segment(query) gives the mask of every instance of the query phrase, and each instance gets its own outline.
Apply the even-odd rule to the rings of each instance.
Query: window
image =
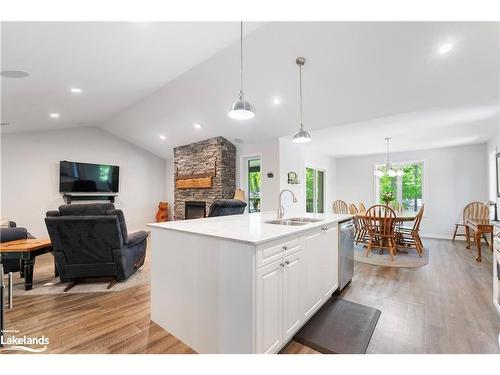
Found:
[[[378,204],[382,204],[381,195],[385,192],[392,192],[395,197],[395,201],[390,203],[398,203],[402,205],[403,209],[417,212],[423,204],[424,178],[424,162],[408,162],[406,163],[391,164],[395,167],[400,168],[405,172],[402,176],[391,176],[376,177],[376,195]],[[377,165],[376,168],[383,169],[385,165]]]
[[[315,213],[324,213],[324,206],[325,196],[324,192],[325,172],[321,170],[311,168],[307,167],[306,170],[306,212]]]
[[[248,159],[247,163],[248,177],[247,175],[248,185],[248,197],[249,213],[260,212],[261,208],[260,209],[261,198],[260,194],[261,188],[261,167],[260,158],[255,159]]]

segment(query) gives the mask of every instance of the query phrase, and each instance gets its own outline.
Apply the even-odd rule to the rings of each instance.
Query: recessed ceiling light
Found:
[[[77,93],[81,93],[83,91],[79,88],[74,87],[70,89],[71,92],[77,94]]]
[[[165,141],[166,140],[166,136],[164,135],[160,135],[159,138],[160,140]]]
[[[50,117],[53,118],[58,118],[61,116],[57,113],[50,113]]]
[[[29,75],[27,72],[15,70],[5,70],[7,71],[2,71],[0,74],[1,76],[9,78],[24,78],[28,76]]]
[[[276,97],[274,99],[273,97],[272,103],[275,105],[279,105],[281,103],[280,98]]]
[[[195,129],[200,129],[203,127],[198,123],[196,123],[193,125]]]
[[[446,54],[452,50],[453,48],[453,44],[451,43],[444,43],[444,44],[440,46],[439,51],[440,54]]]

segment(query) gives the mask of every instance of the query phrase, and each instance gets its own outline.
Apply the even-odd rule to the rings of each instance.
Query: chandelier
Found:
[[[380,177],[388,176],[390,177],[401,176],[405,173],[404,172],[401,168],[391,165],[389,155],[389,145],[391,138],[392,137],[386,137],[385,139],[387,143],[387,157],[385,166],[381,167],[377,167],[377,168],[374,174],[375,176]]]

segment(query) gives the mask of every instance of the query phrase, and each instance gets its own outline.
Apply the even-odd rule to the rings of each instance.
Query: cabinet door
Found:
[[[301,284],[302,252],[300,252],[291,255],[284,258],[283,287],[284,324],[284,342],[288,341],[296,331],[302,322],[301,299]]]
[[[324,244],[324,231],[318,228],[312,232],[308,233],[302,237],[302,257],[303,261],[302,274],[302,314],[307,319],[314,313],[321,303],[323,298],[322,257],[322,248]]]
[[[260,268],[256,272],[257,281],[256,296],[256,349],[257,353],[273,353],[283,343],[283,302],[282,298],[283,290],[283,283],[282,278],[284,262],[280,260]]]
[[[323,297],[329,298],[338,287],[339,283],[338,276],[339,278],[338,249],[338,224],[331,224],[325,227],[324,236],[324,244],[322,248],[323,253],[322,256],[323,261],[322,264],[323,269],[322,273],[323,279]]]

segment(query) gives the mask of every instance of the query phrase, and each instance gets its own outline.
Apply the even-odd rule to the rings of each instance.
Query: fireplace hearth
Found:
[[[193,219],[202,218],[206,217],[206,202],[200,201],[186,201],[185,204],[185,219]]]

